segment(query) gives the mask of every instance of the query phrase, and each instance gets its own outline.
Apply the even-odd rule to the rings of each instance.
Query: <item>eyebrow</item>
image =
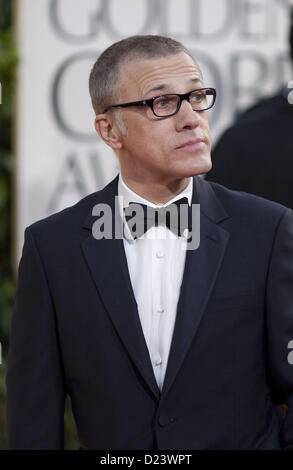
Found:
[[[165,84],[161,84],[147,91],[146,95],[149,95],[147,94],[155,92],[159,91],[163,91],[167,89],[171,85]],[[191,78],[190,81],[191,82],[195,84],[196,83],[201,83],[202,85],[202,82],[200,78]]]

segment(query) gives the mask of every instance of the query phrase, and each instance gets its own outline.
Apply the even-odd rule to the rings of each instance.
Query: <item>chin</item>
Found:
[[[190,165],[188,169],[187,168],[188,174],[188,176],[193,176],[205,174],[211,170],[212,166],[211,160],[209,159],[204,159],[201,161],[197,161]]]

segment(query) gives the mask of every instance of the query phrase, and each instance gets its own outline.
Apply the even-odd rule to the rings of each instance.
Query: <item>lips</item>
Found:
[[[192,150],[197,148],[201,148],[203,145],[207,143],[207,142],[205,138],[198,138],[196,139],[189,140],[185,142],[184,142],[175,148],[177,150],[184,150],[184,149],[188,150],[188,149]]]

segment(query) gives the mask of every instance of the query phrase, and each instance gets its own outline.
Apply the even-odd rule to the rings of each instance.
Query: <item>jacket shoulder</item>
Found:
[[[28,227],[32,232],[36,232],[49,229],[51,227],[66,225],[69,223],[82,223],[82,217],[84,217],[87,210],[90,210],[91,204],[93,204],[98,195],[99,191],[86,196],[75,204],[57,212],[35,222],[28,226]]]
[[[293,213],[292,210],[278,203],[259,196],[254,195],[246,192],[228,189],[228,188],[218,183],[209,181],[205,181],[204,183],[209,185],[212,190],[230,215],[240,215],[249,217],[256,216],[263,220],[264,218],[271,220],[280,218],[287,211]]]
[[[58,232],[62,231],[68,233],[68,231],[81,227],[86,217],[92,210],[97,201],[102,201],[106,202],[115,191],[115,186],[118,180],[118,175],[112,181],[103,188],[86,196],[77,202],[77,203],[62,210],[39,220],[28,226],[28,229],[37,236],[43,233],[53,232],[58,231]]]

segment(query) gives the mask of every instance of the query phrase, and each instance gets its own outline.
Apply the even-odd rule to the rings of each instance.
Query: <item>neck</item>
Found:
[[[167,183],[158,182],[146,183],[132,179],[128,177],[121,172],[123,180],[128,187],[134,192],[143,198],[155,204],[166,204],[170,200],[183,191],[188,185],[190,181],[190,177],[180,179]]]

